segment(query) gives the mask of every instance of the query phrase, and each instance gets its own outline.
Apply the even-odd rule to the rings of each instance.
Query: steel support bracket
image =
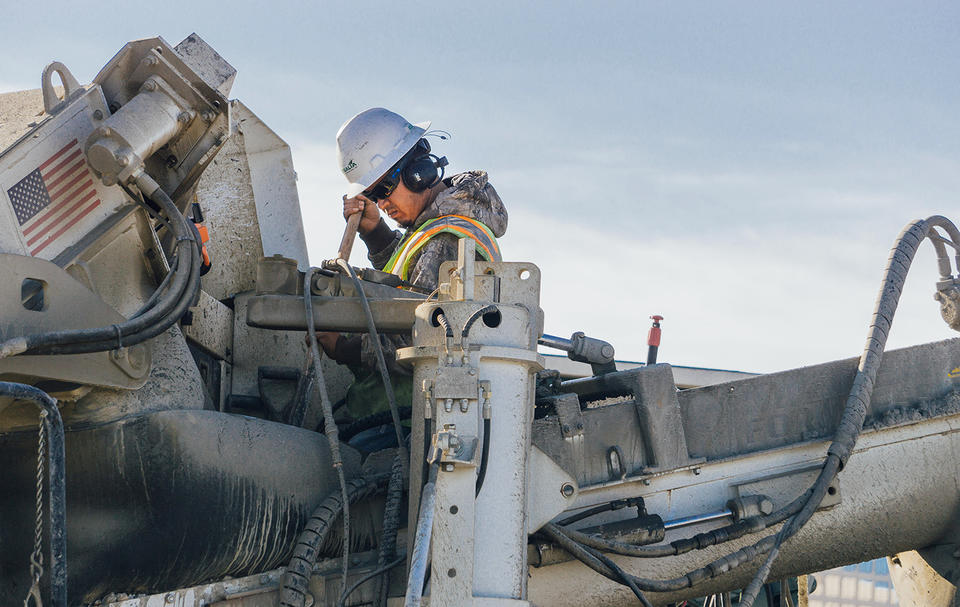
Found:
[[[576,394],[568,393],[544,398],[541,402],[552,404],[557,414],[562,437],[566,439],[570,439],[584,435],[584,422],[579,399]]]

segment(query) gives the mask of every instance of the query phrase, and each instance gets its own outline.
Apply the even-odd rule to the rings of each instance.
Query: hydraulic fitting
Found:
[[[940,304],[942,317],[949,326],[956,331],[960,331],[960,280],[956,279],[938,282],[938,290],[933,296]]]

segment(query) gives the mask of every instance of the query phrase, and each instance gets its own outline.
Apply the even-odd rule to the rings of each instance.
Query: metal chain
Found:
[[[43,575],[42,537],[43,533],[43,491],[44,485],[47,438],[46,433],[46,419],[48,414],[46,410],[42,410],[40,414],[40,421],[38,435],[37,468],[36,481],[36,509],[34,550],[30,558],[30,572],[32,583],[24,602],[24,607],[30,607],[31,599],[36,607],[42,607],[40,588],[40,581]]]

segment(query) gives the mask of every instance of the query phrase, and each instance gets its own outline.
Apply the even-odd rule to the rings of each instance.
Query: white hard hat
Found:
[[[401,116],[383,108],[372,108],[358,114],[346,122],[337,133],[337,143],[338,165],[350,184],[346,192],[348,197],[356,196],[371,186],[408,152],[412,149],[430,126],[430,121],[413,125]]]

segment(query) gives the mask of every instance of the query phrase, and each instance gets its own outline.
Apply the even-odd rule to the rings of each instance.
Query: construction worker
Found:
[[[505,233],[508,217],[504,205],[483,171],[471,171],[444,178],[445,157],[435,156],[425,138],[430,122],[413,125],[399,115],[383,108],[373,108],[357,114],[342,126],[337,135],[338,165],[349,183],[343,202],[343,218],[362,213],[357,233],[367,246],[369,260],[375,268],[390,272],[426,292],[437,289],[440,265],[445,261],[456,260],[459,240],[466,237],[474,242],[478,259],[501,261],[496,239]],[[345,408],[353,420],[370,419],[390,409],[377,371],[374,345],[369,335],[347,336],[332,332],[318,332],[318,338],[326,354],[338,362],[349,366],[357,378],[347,393]],[[408,406],[411,401],[412,379],[408,370],[398,367],[395,361],[395,349],[410,345],[409,336],[380,337],[399,405]],[[372,428],[358,435],[349,443],[367,452],[395,445],[394,430],[389,425]],[[406,231],[392,230],[381,215],[381,210]]]

